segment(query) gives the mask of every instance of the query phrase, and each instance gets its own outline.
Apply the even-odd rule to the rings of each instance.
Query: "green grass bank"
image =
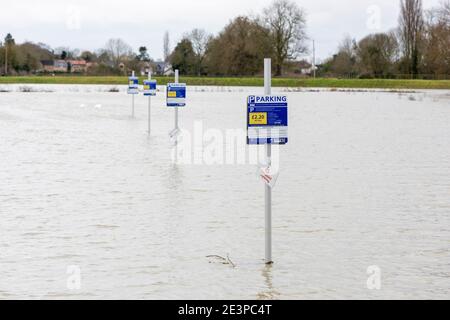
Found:
[[[402,80],[380,79],[345,79],[325,78],[311,79],[289,78],[274,78],[272,83],[274,87],[307,88],[339,88],[372,89],[443,89],[450,90],[450,80]],[[126,77],[111,76],[113,77],[91,76],[19,76],[17,77],[0,77],[0,84],[79,84],[102,85],[126,85],[127,81]],[[241,78],[199,77],[180,77],[180,82],[185,82],[189,85],[210,86],[263,86],[263,79],[246,77]],[[158,84],[164,85],[168,82],[172,81],[172,78],[166,77],[156,77]]]

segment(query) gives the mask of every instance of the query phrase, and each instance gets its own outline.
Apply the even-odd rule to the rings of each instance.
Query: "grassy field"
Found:
[[[309,79],[287,78],[273,78],[273,87],[310,88],[336,88],[377,89],[450,89],[450,80],[399,80],[377,79],[364,80],[362,79],[341,79],[327,78]],[[64,76],[31,76],[27,77],[0,77],[0,84],[80,84],[127,85],[127,77]],[[222,86],[263,86],[263,78],[225,78],[203,77],[180,77],[180,82],[185,82],[189,85]],[[172,81],[172,78],[162,77],[158,77],[158,84],[164,85],[168,82]]]

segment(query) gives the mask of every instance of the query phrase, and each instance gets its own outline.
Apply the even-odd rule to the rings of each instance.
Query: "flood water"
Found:
[[[264,265],[264,186],[256,174],[256,166],[249,164],[173,164],[171,158],[172,145],[167,133],[173,128],[173,111],[165,108],[163,91],[153,101],[152,137],[147,136],[147,98],[136,96],[136,118],[131,118],[131,99],[122,87],[119,92],[109,92],[109,86],[0,86],[0,107],[0,299],[348,299],[442,299],[450,297],[450,91],[396,92],[351,92],[274,90],[274,94],[287,94],[289,101],[289,144],[280,148],[280,176],[273,192],[273,251],[275,263],[271,268]],[[200,119],[205,130],[246,129],[246,97],[250,94],[262,94],[262,88],[241,88],[197,87],[188,90],[188,107],[180,112],[181,127],[191,130]],[[369,266],[380,268],[381,290],[368,290]],[[68,283],[74,269],[79,271],[81,288],[71,288]],[[234,264],[223,264],[215,255],[226,258]]]

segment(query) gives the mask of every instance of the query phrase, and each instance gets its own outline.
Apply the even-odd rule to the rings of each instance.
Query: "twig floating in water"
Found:
[[[221,257],[223,256],[215,255],[208,255],[210,256],[206,256],[206,258],[213,258],[218,260],[224,265],[230,265],[234,268],[236,268],[236,266],[227,254],[227,258]]]

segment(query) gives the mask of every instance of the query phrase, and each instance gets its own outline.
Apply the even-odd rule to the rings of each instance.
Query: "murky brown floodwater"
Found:
[[[0,100],[0,299],[26,298],[99,299],[226,299],[407,298],[450,298],[450,93],[446,91],[410,93],[356,92],[288,92],[290,103],[290,143],[281,149],[281,173],[274,195],[274,267],[264,267],[264,228],[263,187],[252,165],[172,165],[168,135],[173,123],[173,112],[164,108],[163,92],[153,101],[153,137],[147,138],[146,98],[137,97],[137,119],[130,119],[130,98],[123,92],[110,94],[105,87],[71,86],[28,86],[33,90],[54,92],[18,92],[21,86],[1,86]],[[245,129],[245,98],[251,93],[262,93],[260,88],[191,88],[186,109],[181,112],[181,126],[191,130],[195,120],[203,120],[204,129]],[[378,266],[382,272],[382,288],[378,291],[367,290],[368,266]],[[68,290],[68,266],[78,266],[82,272],[81,290]],[[222,263],[208,255],[229,256],[237,268]]]

